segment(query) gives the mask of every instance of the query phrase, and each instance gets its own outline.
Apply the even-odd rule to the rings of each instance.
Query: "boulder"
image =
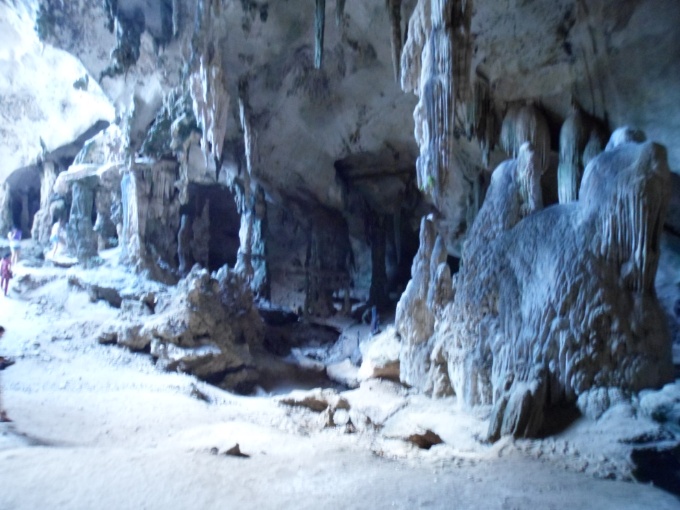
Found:
[[[369,342],[364,342],[361,346],[363,360],[360,368],[358,374],[359,379],[363,381],[370,378],[381,378],[399,381],[400,377],[400,364],[399,357],[401,344],[397,335],[394,327],[388,327],[385,331],[377,335]]]

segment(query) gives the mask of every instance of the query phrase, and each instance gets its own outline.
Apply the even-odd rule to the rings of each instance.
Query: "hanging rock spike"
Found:
[[[391,43],[393,64],[395,80],[398,84],[400,81],[400,75],[401,59],[402,45],[401,22],[401,0],[386,0],[386,6],[387,6],[390,19],[391,29]]]
[[[324,32],[325,26],[325,0],[316,0],[315,23],[315,68],[320,69],[322,65],[323,57]]]
[[[336,24],[339,28],[342,24],[342,23],[344,15],[345,4],[345,0],[337,0],[336,3]]]

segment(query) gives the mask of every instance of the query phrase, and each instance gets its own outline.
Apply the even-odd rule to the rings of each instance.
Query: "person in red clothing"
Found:
[[[12,265],[9,252],[3,256],[1,263],[0,264],[0,289],[4,290],[4,295],[7,296],[9,280],[12,278]]]

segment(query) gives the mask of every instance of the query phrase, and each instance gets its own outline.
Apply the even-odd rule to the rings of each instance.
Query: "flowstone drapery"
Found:
[[[560,145],[558,175],[558,192],[560,204],[576,200],[584,169],[588,162],[604,149],[606,140],[605,129],[598,120],[582,111],[578,105],[573,104],[571,113],[565,120],[560,132]]]
[[[483,93],[482,88],[473,89],[470,78],[471,60],[471,45],[470,24],[472,3],[459,0],[444,2],[440,0],[419,0],[408,24],[408,37],[401,53],[401,87],[406,92],[413,92],[419,99],[414,111],[414,135],[419,148],[419,155],[416,164],[417,185],[420,190],[441,214],[440,219],[445,219],[446,228],[442,229],[440,220],[440,233],[446,240],[449,252],[454,253],[469,223],[471,197],[477,197],[481,168],[473,162],[461,148],[461,134],[475,129],[486,130],[486,119],[477,118],[467,127],[468,105],[476,104],[475,92]],[[489,145],[485,133],[476,131],[482,146]]]
[[[402,380],[439,395],[452,390],[466,406],[492,405],[488,437],[493,441],[502,435],[533,436],[540,433],[551,408],[558,405],[586,405],[589,392],[617,388],[625,393],[662,385],[672,378],[670,341],[653,285],[659,257],[661,228],[669,195],[669,173],[665,149],[657,144],[626,142],[612,146],[592,161],[585,170],[578,201],[542,209],[535,197],[540,173],[534,170],[539,159],[526,144],[522,147],[518,160],[506,161],[495,170],[485,203],[469,234],[460,271],[456,278],[454,302],[448,305],[428,341],[429,357],[415,379],[406,361],[423,343],[403,327],[400,332],[405,346],[413,344],[412,353],[402,357]],[[400,316],[416,313],[413,306]],[[451,388],[440,387],[448,378]]]

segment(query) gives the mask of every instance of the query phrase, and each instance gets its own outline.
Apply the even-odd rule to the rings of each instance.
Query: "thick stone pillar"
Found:
[[[68,227],[67,231],[69,248],[73,249],[79,261],[86,262],[97,255],[97,238],[93,228],[92,215],[95,195],[95,191],[98,181],[97,176],[91,176],[74,181],[72,185],[72,202]]]
[[[244,275],[250,283],[251,289],[257,296],[267,299],[270,297],[270,278],[266,255],[266,245],[265,234],[267,222],[266,205],[263,189],[259,185],[255,193],[244,192],[237,185],[234,189],[238,210],[241,215],[241,225],[239,233],[240,244],[237,256],[236,269]]]
[[[304,313],[311,316],[328,317],[334,313],[333,300],[333,289],[332,282],[334,274],[327,264],[327,253],[331,248],[326,242],[327,233],[317,226],[313,226],[308,247],[306,275],[306,287]]]
[[[146,196],[144,182],[140,183],[139,177],[135,171],[130,169],[124,173],[121,182],[122,214],[122,229],[120,241],[122,247],[121,256],[124,261],[134,265],[143,259],[144,251],[144,247],[142,240],[145,228],[145,221],[141,220],[145,216],[148,205],[148,201],[143,199]]]
[[[31,234],[32,238],[37,242],[43,245],[49,244],[50,233],[52,224],[60,219],[65,211],[61,210],[58,206],[64,207],[63,201],[54,202],[54,206],[52,199],[54,185],[56,181],[56,169],[54,163],[50,161],[43,162],[41,177],[40,202],[40,209],[35,213]]]
[[[178,261],[179,265],[178,270],[181,277],[186,276],[190,270],[194,263],[194,260],[191,247],[193,218],[188,214],[182,214],[180,221],[180,225],[177,242],[178,244]]]

